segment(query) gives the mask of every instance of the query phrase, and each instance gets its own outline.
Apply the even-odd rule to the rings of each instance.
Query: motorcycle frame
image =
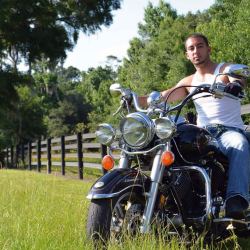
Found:
[[[140,226],[141,233],[150,233],[150,223],[152,220],[153,213],[157,196],[158,195],[159,185],[161,184],[164,172],[166,167],[161,164],[161,155],[165,150],[169,150],[170,146],[170,142],[166,143],[166,147],[158,151],[154,159],[151,174],[151,184],[149,193],[147,195],[148,199],[145,207],[143,217],[143,221],[141,227]],[[204,215],[195,219],[195,221],[201,225],[205,228],[209,228],[212,220],[212,211],[211,188],[211,183],[210,178],[207,173],[204,169],[198,166],[183,166],[179,167],[174,167],[168,170],[174,172],[191,171],[195,171],[201,174],[204,180],[205,184],[206,207]],[[183,213],[182,216],[183,218]]]
[[[125,182],[130,179],[130,174],[133,170],[130,168],[131,162],[130,163],[128,152],[121,152],[121,155],[119,163],[118,168],[112,171],[114,173],[120,171],[113,178],[110,171],[105,176],[111,175],[109,179],[108,177],[104,185],[106,185],[110,182],[115,178],[117,178],[115,183],[107,190],[103,193],[97,192],[92,187],[90,192],[87,197],[87,198],[91,200],[98,199],[108,199],[112,198],[117,197],[124,192],[132,188],[136,188],[140,190],[146,198],[146,202],[143,214],[142,221],[140,228],[141,233],[145,234],[151,232],[151,223],[160,185],[162,182],[163,175],[167,168],[161,163],[161,156],[164,151],[169,150],[171,146],[169,140],[165,145],[163,144],[157,149],[157,153],[155,155],[150,175],[150,179],[145,179],[150,183],[149,187],[146,183],[133,183],[125,187],[125,188],[120,185],[120,181]],[[211,187],[211,183],[210,178],[205,169],[201,167],[197,166],[182,166],[178,167],[171,167],[166,171],[175,172],[181,172],[186,171],[193,172],[193,171],[197,172],[201,175],[204,180],[205,187],[206,205],[205,214],[202,216],[194,219],[196,224],[198,224],[207,229],[209,228],[212,220],[212,210]],[[182,217],[185,222],[190,218],[185,218],[183,213],[184,212],[180,211]],[[135,154],[138,152],[132,152],[129,154]],[[103,177],[97,181],[101,182]],[[145,152],[140,151],[140,154],[145,153]],[[121,170],[125,177],[121,175]],[[114,187],[119,190],[114,191]],[[178,203],[178,196],[176,202]],[[180,207],[182,205],[176,204]],[[174,195],[178,195],[176,193]]]
[[[202,177],[205,183],[205,188],[206,206],[205,213],[203,216],[196,218],[195,219],[196,222],[199,223],[206,228],[209,228],[211,224],[213,216],[212,215],[212,207],[211,182],[210,178],[205,169],[199,166],[183,166],[179,167],[174,167],[169,171],[176,172],[181,172],[185,171],[190,172],[198,172]]]

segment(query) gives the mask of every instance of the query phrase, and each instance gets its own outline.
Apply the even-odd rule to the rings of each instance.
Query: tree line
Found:
[[[250,0],[218,0],[206,11],[180,15],[166,1],[160,0],[158,6],[153,6],[150,2],[144,12],[144,18],[138,27],[138,35],[131,40],[127,57],[121,60],[111,55],[107,58],[106,65],[82,71],[73,67],[65,68],[63,64],[67,50],[72,49],[78,38],[79,32],[92,33],[101,28],[101,24],[110,25],[112,21],[112,12],[120,7],[120,1],[50,1],[46,0],[34,1],[24,1],[10,0],[1,2],[0,17],[0,122],[0,146],[4,147],[10,144],[25,143],[40,137],[52,137],[76,133],[82,131],[86,132],[93,131],[99,122],[116,122],[112,115],[119,103],[119,99],[112,99],[109,93],[109,85],[114,82],[119,82],[124,86],[129,87],[140,94],[146,94],[153,90],[162,90],[174,85],[183,77],[194,72],[193,66],[186,60],[183,42],[190,33],[199,32],[204,33],[208,38],[212,47],[212,60],[219,62],[223,61],[240,63],[250,65],[250,52],[248,44],[250,40]],[[20,61],[27,65],[27,70],[23,71],[19,70]],[[246,91],[245,104],[250,102],[249,87]],[[249,117],[243,117],[247,122]]]

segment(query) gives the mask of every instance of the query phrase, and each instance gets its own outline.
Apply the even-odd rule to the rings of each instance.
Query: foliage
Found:
[[[93,131],[98,123],[107,122],[117,123],[117,119],[112,116],[119,104],[119,98],[115,99],[109,95],[109,86],[114,82],[119,81],[123,86],[128,87],[139,94],[147,94],[153,90],[164,90],[174,85],[185,76],[194,73],[194,68],[185,57],[185,49],[183,44],[188,34],[195,32],[202,32],[208,37],[212,48],[212,59],[217,62],[226,61],[250,65],[250,54],[247,41],[250,40],[249,20],[250,16],[250,2],[246,0],[238,0],[233,2],[229,0],[218,0],[207,11],[178,15],[167,1],[160,0],[157,7],[149,3],[144,14],[144,18],[138,27],[138,36],[132,39],[127,54],[122,63],[115,57],[111,55],[107,57],[106,66],[89,69],[85,72],[73,67],[63,68],[63,62],[66,50],[70,49],[77,40],[80,30],[89,34],[99,29],[101,24],[110,25],[112,20],[111,12],[120,7],[120,1],[116,0],[102,1],[55,1],[41,0],[33,1],[29,0],[25,2],[13,0],[10,1],[1,1],[0,21],[0,114],[2,118],[0,122],[0,146],[27,140],[42,136],[56,136],[83,131]],[[29,70],[26,74],[18,72],[18,65],[23,58],[29,66]],[[250,91],[247,87],[244,103],[250,103]],[[250,119],[247,114],[244,118],[247,123]]]
[[[228,61],[246,64],[250,64],[249,51],[247,44],[249,31],[249,1],[245,0],[233,2],[220,0],[215,3],[210,9],[202,13],[198,12],[194,14],[189,13],[184,16],[176,16],[175,12],[171,11],[171,7],[167,3],[161,2],[158,6],[154,7],[150,4],[145,11],[144,24],[139,24],[139,33],[141,37],[132,39],[128,53],[128,59],[125,59],[119,74],[120,80],[142,93],[147,93],[153,90],[161,90],[173,85],[186,75],[192,73],[193,69],[189,63],[185,59],[183,42],[188,34],[195,32],[201,32],[208,36],[212,46],[213,50],[212,56],[215,61]]]
[[[74,44],[77,40],[79,35],[79,31],[86,33],[93,33],[100,28],[103,24],[107,26],[112,23],[112,11],[120,8],[120,0],[97,1],[85,1],[81,0],[77,1],[65,0],[66,1],[32,0],[21,1],[15,0],[1,0],[0,19],[0,30],[1,38],[0,47],[3,57],[8,58],[12,61],[13,68],[16,68],[22,57],[29,66],[35,60],[40,59],[44,56],[53,62],[59,59],[64,59],[66,55],[65,51],[72,48]]]
[[[70,94],[66,92],[75,88],[75,82],[80,80],[81,71],[71,68],[59,71],[57,67],[58,63],[62,64],[66,56],[66,51],[71,50],[78,39],[79,32],[90,34],[101,29],[101,25],[109,26],[112,22],[113,17],[112,12],[120,8],[120,0],[112,0],[104,1],[100,0],[90,1],[85,1],[81,0],[77,1],[68,0],[62,1],[38,0],[16,1],[18,0],[0,0],[0,19],[0,113],[1,117],[0,126],[0,146],[14,144],[39,137],[47,134],[47,122],[49,113],[58,106],[63,107],[73,105],[71,108],[81,117],[74,117],[75,121],[81,121],[86,122],[88,115],[82,115],[83,112],[79,112],[79,101],[67,101]],[[28,66],[28,72],[19,72],[19,66],[21,62]],[[65,77],[65,81],[59,87],[59,82]],[[81,108],[86,108],[83,102]]]
[[[139,34],[144,40],[151,39],[159,35],[159,29],[161,24],[166,18],[171,19],[175,19],[177,18],[177,14],[175,10],[173,10],[171,6],[167,3],[162,0],[160,2],[159,0],[159,5],[155,7],[150,3],[148,5],[146,9],[145,8],[144,19],[144,23],[139,23],[138,27],[139,29]]]
[[[167,2],[161,1],[159,6],[153,7],[150,3],[145,10],[144,23],[139,25],[139,37],[132,39],[128,51],[128,58],[124,58],[123,65],[120,67],[118,76],[123,85],[128,86],[140,94],[147,94],[154,90],[160,91],[168,88],[174,85],[185,76],[193,73],[195,68],[186,60],[185,55],[184,41],[187,36],[194,32],[199,32],[204,33],[208,37],[212,47],[212,59],[217,62],[225,61],[246,64],[250,65],[249,50],[247,41],[250,33],[248,22],[250,17],[249,8],[250,1],[246,0],[231,1],[227,0],[219,0],[205,12],[190,13],[183,15],[176,15]],[[250,103],[249,90],[246,88],[247,97],[243,102]]]
[[[48,132],[49,136],[54,137],[71,134],[76,132],[75,128],[78,123],[86,123],[88,119],[88,113],[91,106],[87,104],[83,104],[83,96],[75,92],[71,92],[73,93],[64,96],[63,100],[58,102],[58,106],[56,108],[52,108],[49,113],[47,122]]]
[[[16,88],[18,94],[19,100],[14,109],[12,109],[4,115],[2,116],[1,123],[1,127],[3,132],[4,130],[5,137],[2,138],[1,144],[6,146],[10,144],[14,144],[24,143],[33,139],[34,138],[39,138],[44,132],[45,128],[43,125],[43,115],[41,107],[41,100],[39,97],[35,96],[31,89],[26,86],[20,86]]]
[[[0,147],[3,147],[7,145],[19,143],[24,141],[27,136],[26,132],[33,134],[33,135],[37,133],[40,134],[42,130],[32,131],[37,126],[42,126],[41,121],[34,119],[34,121],[39,123],[36,126],[34,123],[30,126],[30,119],[34,115],[37,119],[37,117],[42,114],[36,113],[39,106],[36,99],[33,103],[33,101],[35,98],[32,91],[29,87],[22,87],[21,84],[24,83],[27,85],[31,85],[33,82],[31,77],[27,75],[21,75],[16,72],[6,71],[0,71],[0,117],[1,115],[0,124],[1,137],[0,140]],[[28,95],[25,97],[24,91]],[[28,131],[28,128],[32,130]],[[27,107],[24,106],[27,104]]]
[[[116,74],[111,67],[107,66],[105,68],[101,67],[97,67],[96,69],[91,69],[85,74],[83,79],[81,83],[78,87],[78,91],[84,96],[87,103],[91,103],[91,111],[89,114],[89,122],[88,126],[90,130],[95,130],[97,123],[108,122],[112,119],[111,115],[114,111],[115,104],[113,105],[115,100],[111,98],[109,91],[110,85],[114,82],[116,78]]]
[[[212,56],[215,61],[225,61],[250,65],[250,54],[248,46],[248,42],[250,38],[250,29],[249,25],[250,19],[250,2],[247,0],[238,0],[232,3],[231,1],[227,0],[220,0],[207,12],[212,13],[213,17],[210,23],[201,24],[197,27],[197,31],[207,34],[213,49]],[[249,103],[250,101],[249,89],[247,87],[246,92],[246,98],[244,99],[244,103]],[[217,32],[218,29],[221,32]]]
[[[136,38],[132,40],[128,52],[128,59],[125,59],[119,73],[119,79],[141,94],[146,94],[153,90],[162,90],[174,85],[183,77],[187,74],[191,72],[190,67],[185,59],[183,41],[188,34],[192,32],[193,27],[197,25],[197,15],[189,14],[185,17],[181,16],[176,16],[176,12],[172,10],[168,3],[161,2],[159,7],[153,7],[150,4],[145,11],[146,18],[149,13],[161,15],[153,25],[148,19],[144,19],[150,23],[138,26],[140,27],[139,34],[142,34],[141,38]],[[152,27],[159,27],[152,33]],[[147,34],[147,38],[145,41],[145,34]]]

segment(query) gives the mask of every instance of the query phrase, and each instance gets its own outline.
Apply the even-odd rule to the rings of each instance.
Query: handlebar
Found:
[[[142,109],[139,104],[138,97],[135,93],[128,89],[123,88],[119,83],[115,83],[110,86],[110,92],[113,96],[122,95],[122,102],[120,106],[115,114],[121,111],[120,110],[126,106],[128,112],[130,112],[130,105],[132,101],[136,111],[144,113],[157,112],[164,115],[169,111],[178,110],[178,114],[180,113],[181,109],[185,104],[189,100],[195,95],[199,93],[206,92],[212,95],[216,98],[221,98],[225,96],[234,99],[238,100],[244,97],[244,93],[238,88],[230,89],[230,85],[227,91],[226,87],[227,85],[223,83],[216,82],[217,76],[224,75],[238,79],[245,79],[250,78],[250,70],[247,65],[237,64],[231,64],[226,67],[223,73],[220,73],[216,75],[213,85],[207,84],[203,84],[197,87],[193,92],[186,96],[186,98],[179,104],[174,107],[169,108],[166,103],[168,102],[166,100],[163,106],[159,105],[158,100],[155,99],[155,103],[152,97],[152,101],[148,109]],[[180,87],[176,87],[173,91],[178,88]],[[193,85],[189,87],[194,87]],[[171,92],[169,95],[173,93]]]
[[[225,96],[233,99],[238,100],[242,98],[244,96],[240,96],[238,97],[233,95],[229,93],[225,92],[226,85],[223,83],[218,82],[211,85],[209,84],[203,84],[199,86],[197,86],[195,90],[186,97],[181,103],[170,109],[172,111],[177,109],[177,107],[179,107],[183,105],[190,99],[195,95],[201,93],[205,92],[210,94],[214,96],[216,98],[221,98]],[[136,111],[146,113],[148,112],[148,109],[141,109],[139,105],[138,98],[138,97],[135,92],[131,92],[133,99],[134,106],[136,110]],[[155,108],[154,111],[157,112],[161,112],[164,110],[157,108]]]
[[[135,92],[131,92],[132,97],[133,99],[133,103],[136,110],[136,111],[144,113],[147,113],[147,109],[144,109],[140,108],[137,94]]]
[[[238,95],[240,96],[235,96],[231,94],[226,92],[225,89],[227,85],[223,83],[217,82],[216,82],[211,85],[209,84],[204,84],[197,86],[196,86],[195,90],[187,95],[182,102],[175,106],[170,108],[167,106],[166,101],[165,101],[164,105],[152,105],[147,108],[148,109],[142,109],[139,104],[139,100],[137,94],[129,89],[120,89],[122,96],[121,100],[122,100],[121,106],[118,109],[114,114],[115,115],[120,112],[122,108],[127,107],[128,112],[130,112],[129,109],[130,103],[131,105],[132,102],[134,107],[137,112],[148,113],[148,114],[152,112],[156,113],[163,114],[165,115],[167,111],[169,112],[177,110],[179,115],[182,108],[194,95],[205,92],[210,94],[214,96],[216,98],[221,98],[225,96],[233,99],[238,100],[245,96],[241,94]],[[191,86],[189,87],[193,87],[195,86]]]

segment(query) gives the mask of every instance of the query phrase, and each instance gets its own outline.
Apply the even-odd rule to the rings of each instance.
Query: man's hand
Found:
[[[242,86],[240,81],[236,80],[235,81],[228,83],[224,90],[225,92],[235,96],[237,97],[241,97],[243,95],[243,91]]]

